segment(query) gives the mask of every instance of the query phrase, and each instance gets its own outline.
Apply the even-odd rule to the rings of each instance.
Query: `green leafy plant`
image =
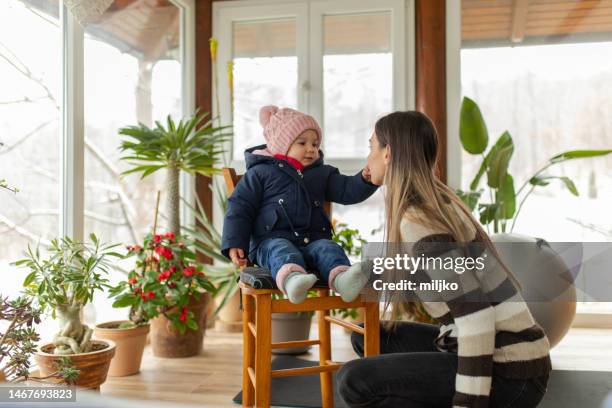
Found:
[[[486,151],[489,144],[489,136],[486,124],[479,107],[474,101],[466,97],[462,101],[460,121],[460,140],[464,150],[470,154],[482,156],[482,162],[477,173],[470,184],[468,190],[458,190],[457,192],[466,205],[479,214],[480,222],[486,226],[493,225],[493,232],[512,232],[525,201],[537,187],[543,187],[549,185],[551,181],[558,180],[574,195],[579,195],[576,185],[569,177],[553,175],[548,173],[549,169],[558,164],[571,160],[603,156],[612,153],[612,149],[594,150],[575,150],[563,152],[552,157],[516,190],[514,179],[509,171],[509,166],[514,150],[514,143],[512,137],[508,131],[504,131],[490,149]],[[484,177],[486,181],[485,187],[481,189],[481,182]],[[483,202],[484,197],[488,197],[488,202]]]
[[[91,242],[78,242],[67,237],[52,240],[48,249],[49,255],[43,258],[38,247],[34,250],[28,245],[27,257],[16,262],[15,265],[26,267],[30,270],[23,283],[25,295],[37,302],[43,312],[50,310],[53,318],[58,318],[60,329],[52,341],[55,346],[54,353],[60,355],[81,353],[90,351],[92,346],[91,339],[93,330],[81,322],[80,316],[82,308],[93,299],[95,291],[110,287],[107,278],[111,258],[119,258],[123,256],[113,250],[119,245],[102,244],[95,235],[91,233],[90,238]]]
[[[32,300],[24,297],[19,297],[13,300],[0,296],[0,321],[8,322],[8,326],[4,333],[0,332],[0,369],[6,374],[8,381],[16,381],[20,379],[26,379],[29,377],[30,361],[30,357],[36,350],[36,344],[39,340],[39,336],[36,332],[33,326],[40,323],[40,310],[32,305]],[[9,362],[3,363],[4,358],[7,358]]]
[[[121,151],[127,153],[121,158],[131,163],[135,166],[122,174],[141,173],[142,178],[166,168],[167,176],[165,189],[166,193],[166,209],[169,220],[169,230],[179,236],[180,232],[180,170],[193,174],[198,173],[209,176],[219,171],[213,166],[219,161],[223,151],[220,146],[232,133],[226,132],[227,126],[221,127],[215,127],[206,113],[197,113],[193,116],[177,123],[168,115],[166,126],[157,121],[155,128],[150,128],[142,124],[120,128],[119,134],[127,137],[120,145]]]
[[[136,256],[137,260],[134,269],[128,273],[128,280],[120,282],[109,291],[110,296],[117,299],[113,302],[113,307],[130,307],[130,320],[136,324],[141,324],[161,314],[168,318],[182,335],[187,329],[198,330],[198,325],[194,318],[194,313],[188,309],[189,299],[202,297],[204,290],[215,294],[215,289],[202,270],[202,266],[196,263],[196,256],[192,242],[185,237],[176,237],[172,231],[164,234],[148,234],[142,245],[130,246],[128,256]]]

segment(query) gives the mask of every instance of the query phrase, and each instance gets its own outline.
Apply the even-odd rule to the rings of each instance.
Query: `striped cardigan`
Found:
[[[429,270],[424,271],[430,279],[443,279],[449,282],[455,281],[461,286],[461,291],[446,291],[440,294],[440,301],[431,301],[431,291],[425,295],[416,291],[416,295],[422,299],[425,310],[442,325],[435,345],[442,351],[456,351],[458,355],[458,368],[455,383],[455,393],[452,407],[488,407],[492,379],[493,375],[510,378],[530,378],[548,374],[551,370],[548,339],[541,328],[534,320],[521,295],[492,255],[488,255],[484,271],[473,269],[459,275],[453,271]],[[414,216],[416,210],[409,210],[401,224],[402,241],[408,245],[414,257],[422,253],[425,243],[453,237],[443,231],[421,225]],[[475,231],[472,225],[466,222],[466,226],[474,237]]]

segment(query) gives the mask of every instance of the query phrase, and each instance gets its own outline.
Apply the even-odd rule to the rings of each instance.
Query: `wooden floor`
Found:
[[[196,404],[201,407],[237,407],[230,400],[241,388],[241,368],[242,348],[241,333],[225,333],[208,329],[205,340],[204,353],[196,357],[180,359],[165,359],[153,357],[149,346],[145,351],[141,372],[133,376],[118,378],[109,378],[101,388],[101,394],[110,396],[141,399],[170,401]],[[612,371],[612,349],[610,342],[612,330],[605,330],[576,328],[571,330],[561,343],[551,351],[554,369],[575,370]],[[356,357],[350,346],[348,335],[340,327],[333,327],[333,360],[338,361],[346,361]],[[314,349],[303,357],[310,360],[318,360],[317,349]],[[315,332],[314,325],[311,333]]]

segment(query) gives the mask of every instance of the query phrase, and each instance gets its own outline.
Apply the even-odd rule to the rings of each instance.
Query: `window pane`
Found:
[[[119,128],[140,123],[151,127],[156,119],[164,121],[168,114],[180,119],[181,110],[180,9],[168,2],[154,2],[139,0],[126,7],[124,1],[115,1],[96,24],[88,25],[85,35],[85,214],[85,234],[93,232],[104,241],[127,244],[139,242],[152,226],[157,192],[163,184],[164,173],[159,172],[140,180],[140,175],[119,176],[130,166],[121,160]],[[108,300],[101,296],[94,301],[98,321],[125,317],[126,310],[112,309]],[[133,260],[129,260],[122,267],[126,270],[131,267]],[[117,272],[111,280],[115,281],[123,276]]]
[[[512,25],[511,1],[499,1],[496,8],[487,8],[483,2],[468,0],[462,3],[463,47],[461,54],[462,92],[479,104],[487,124],[492,144],[506,129],[513,136],[515,149],[510,168],[517,189],[554,155],[567,150],[609,148],[612,144],[612,19],[607,9],[595,2],[560,2],[553,7],[540,1],[529,1]],[[567,161],[548,169],[545,175],[569,177],[576,185],[580,196],[573,196],[560,180],[553,180],[547,187],[537,187],[525,202],[513,232],[545,238],[550,241],[612,241],[612,218],[608,215],[612,204],[612,157]],[[463,153],[462,179],[465,188],[476,173],[482,158]],[[578,311],[587,311],[589,306],[581,303]],[[602,309],[612,312],[609,304]],[[594,308],[601,311],[601,304]],[[494,30],[491,21],[496,21]]]
[[[392,110],[392,95],[393,79],[390,29],[391,25],[390,12],[373,14],[325,16],[323,21],[324,37],[323,78],[324,88],[324,147],[327,157],[341,158],[366,156],[368,143],[376,119],[383,114]]]
[[[57,236],[59,229],[59,186],[60,118],[59,107],[60,99],[61,51],[59,25],[59,8],[56,1],[38,1],[35,5],[20,0],[2,0],[0,6],[0,117],[0,180],[5,179],[9,186],[20,189],[16,194],[0,187],[0,270],[3,276],[0,294],[13,298],[20,293],[27,270],[9,264],[23,257],[28,244],[36,246],[38,242],[45,243]],[[47,322],[37,328],[42,339],[48,340],[56,329],[56,323]]]
[[[259,121],[259,110],[262,106],[271,104],[283,107],[297,108],[297,74],[298,62],[296,54],[296,24],[294,19],[268,21],[233,23],[234,99],[234,118],[233,157],[237,160],[243,160],[244,149],[265,142]],[[224,67],[219,67],[220,76]]]

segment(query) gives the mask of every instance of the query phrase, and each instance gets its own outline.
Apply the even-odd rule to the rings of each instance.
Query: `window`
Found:
[[[182,114],[181,95],[180,22],[181,9],[170,3],[153,3],[143,2],[137,7],[107,11],[98,23],[89,25],[85,32],[84,54],[85,150],[85,233],[94,232],[105,241],[135,243],[141,240],[151,226],[157,191],[163,183],[164,174],[159,172],[140,181],[140,175],[119,176],[130,166],[119,160],[121,153],[118,148],[122,139],[117,132],[120,127],[142,123],[151,127],[157,119],[164,122],[168,114],[178,119]],[[130,24],[132,28],[128,34],[119,28]],[[140,15],[148,15],[148,19],[136,19]]]
[[[219,75],[220,114],[224,123],[234,123],[234,139],[230,159],[235,167],[244,169],[243,156],[245,148],[265,143],[258,118],[258,111],[261,106],[271,104],[296,108],[313,115],[324,129],[323,150],[328,161],[346,171],[354,172],[359,169],[367,152],[367,144],[376,118],[393,110],[408,108],[408,96],[412,91],[407,70],[406,48],[408,33],[405,23],[407,11],[412,3],[401,0],[375,1],[371,0],[349,1],[276,2],[272,5],[254,5],[250,2],[214,3],[215,36],[219,39],[218,72],[224,70],[228,62],[234,62],[234,79],[232,95],[225,75]]]
[[[214,4],[214,32],[219,41],[218,61],[220,113],[223,123],[234,123],[234,139],[227,161],[240,172],[244,171],[244,149],[265,143],[258,116],[259,108],[271,104],[299,109],[316,117],[324,132],[322,149],[327,163],[337,166],[345,174],[354,174],[363,168],[374,123],[378,117],[398,109],[406,110],[412,106],[412,70],[408,70],[412,46],[411,23],[406,24],[407,16],[411,16],[412,0],[335,0],[291,2],[276,1],[271,4],[254,5],[248,1]],[[333,217],[353,228],[357,228],[368,238],[380,239],[380,234],[370,235],[371,230],[380,226],[383,212],[382,194],[378,193],[365,203],[353,207],[334,205]],[[233,62],[233,95],[224,72],[229,61]],[[363,217],[365,213],[377,215],[373,217]]]
[[[585,1],[559,1],[552,5],[540,0],[517,2],[499,0],[487,2],[464,0],[462,6],[461,93],[478,102],[489,129],[490,138],[495,141],[505,129],[514,137],[515,149],[510,168],[517,188],[532,175],[552,156],[567,150],[609,148],[612,144],[612,20],[607,5]],[[514,231],[526,235],[542,237],[550,241],[612,241],[612,221],[608,215],[612,197],[612,158],[603,157],[571,161],[551,168],[550,174],[571,177],[581,195],[575,197],[560,183],[552,183],[547,187],[535,189],[522,209]],[[476,172],[481,158],[462,152],[462,183],[465,188]],[[612,311],[610,304],[580,303],[578,311]]]
[[[3,82],[0,91],[0,143],[0,179],[5,179],[9,185],[20,190],[15,194],[0,188],[0,269],[4,277],[1,292],[3,296],[17,296],[21,290],[25,275],[22,270],[9,264],[21,256],[27,245],[50,240],[57,235],[59,223],[59,201],[60,103],[61,95],[60,88],[61,50],[60,46],[59,9],[57,3],[50,0],[39,2],[42,8],[34,9],[26,2],[19,0],[5,0],[0,3],[0,76]]]
[[[151,125],[169,114],[177,118],[193,110],[193,62],[194,2],[190,0],[168,0],[152,2],[143,0],[113,2],[101,18],[82,29],[58,0],[5,0],[0,3],[0,73],[3,79],[0,96],[0,177],[20,190],[17,194],[0,189],[0,268],[8,278],[3,281],[1,293],[12,297],[20,292],[25,272],[9,264],[21,257],[28,244],[35,245],[63,234],[79,238],[93,232],[106,242],[130,244],[141,239],[152,223],[155,193],[160,187],[163,173],[141,183],[138,176],[118,177],[127,166],[120,161],[118,128],[140,122]],[[85,309],[85,320],[88,324],[113,318],[125,318],[125,310],[111,308],[111,301],[102,295],[95,297],[95,304]],[[46,321],[40,329],[42,337],[49,337],[55,331],[56,323]],[[129,267],[130,263],[117,266],[110,279],[113,283],[124,276],[121,272]],[[182,183],[186,191],[191,189],[187,183]],[[63,91],[69,96],[62,100]],[[85,172],[78,170],[83,164]]]
[[[286,107],[297,108],[298,64],[296,53],[296,19],[281,19],[233,23],[234,105],[234,132],[238,136],[234,137],[233,152],[234,157],[241,158],[246,148],[262,143],[259,119],[259,108],[267,104],[273,104]]]
[[[372,132],[373,125],[378,117],[393,110],[392,101],[393,95],[391,37],[391,12],[351,15],[323,15],[323,40],[324,48],[323,63],[324,149],[328,158],[360,158],[368,155],[368,140]]]

